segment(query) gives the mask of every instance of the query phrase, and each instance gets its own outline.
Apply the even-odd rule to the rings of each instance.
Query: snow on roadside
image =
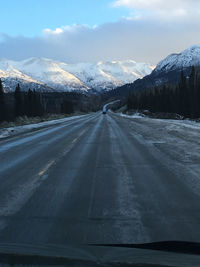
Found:
[[[200,122],[199,122],[192,120],[187,119],[183,120],[180,120],[164,119],[150,118],[146,116],[143,114],[139,113],[135,113],[132,115],[127,115],[122,113],[118,114],[122,117],[131,118],[137,118],[141,119],[142,118],[148,120],[154,121],[154,123],[158,122],[159,123],[164,123],[162,122],[170,123],[171,125],[171,127],[176,126],[181,126],[196,129],[200,129]]]
[[[120,116],[130,118],[142,118],[147,117],[143,114],[139,113],[135,113],[132,115],[128,115],[121,113],[120,112]]]
[[[126,116],[130,121],[130,126],[135,136],[138,132],[139,137],[145,142],[149,144],[154,145],[158,148],[166,153],[176,160],[178,159],[181,162],[195,165],[198,162],[197,168],[200,176],[200,170],[199,166],[200,158],[200,138],[199,140],[200,132],[200,123],[198,122],[187,119],[185,120],[159,119],[152,118],[146,117],[141,117],[136,114],[135,116]]]
[[[87,115],[78,115],[80,116],[75,116],[59,119],[48,121],[32,124],[25,125],[21,126],[17,126],[6,128],[4,128],[0,129],[0,139],[7,138],[5,137],[13,136],[17,134],[24,133],[33,130],[42,128],[46,126],[49,126],[62,123],[63,122],[69,121],[75,119],[85,116]]]
[[[164,164],[173,172],[179,177],[180,181],[185,183],[188,186],[197,194],[200,195],[200,137],[200,123],[189,119],[183,120],[161,119],[152,118],[146,117],[137,117],[137,113],[136,116],[130,116],[126,115],[125,117],[129,118],[130,134],[139,142],[149,148],[152,154],[155,153],[155,159],[158,159],[158,155],[161,162]],[[122,115],[118,113],[119,117]]]
[[[172,124],[174,125],[181,126],[193,129],[200,129],[200,122],[198,122],[191,120],[187,119],[183,120],[174,120],[166,119],[167,122]],[[158,121],[161,121],[159,118]]]

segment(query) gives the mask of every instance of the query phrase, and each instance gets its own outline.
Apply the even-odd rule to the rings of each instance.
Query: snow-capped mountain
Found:
[[[156,72],[163,71],[171,71],[177,69],[182,69],[194,66],[200,66],[200,45],[194,45],[189,48],[178,54],[172,54],[170,55],[159,63],[156,68],[155,70]]]
[[[130,60],[128,61],[121,61],[99,62],[96,64],[89,63],[75,64],[62,64],[62,68],[72,73],[82,81],[90,88],[99,89],[105,89],[109,90],[121,85],[132,82],[139,78],[141,78],[150,73],[154,68],[148,64],[142,63],[137,63],[134,61]]]
[[[200,45],[194,45],[189,48],[178,54],[172,54],[167,57],[163,60],[159,62],[155,69],[148,75],[138,80],[131,84],[125,85],[118,89],[121,93],[126,94],[132,90],[137,90],[150,88],[155,86],[159,86],[163,84],[175,84],[180,81],[181,73],[182,69],[184,71],[185,75],[189,75],[191,72],[191,66],[195,66],[198,71],[200,71]]]
[[[151,73],[154,67],[149,64],[143,63],[137,63],[131,60],[123,61],[116,61],[92,63],[66,64],[68,63],[55,61],[44,58],[31,58],[23,61],[0,60],[0,78],[2,78],[4,85],[8,90],[14,90],[17,83],[19,82],[24,90],[27,90],[35,86],[35,90],[52,91],[82,91],[87,92],[92,89],[99,91],[110,90],[127,83],[134,82],[135,80]]]

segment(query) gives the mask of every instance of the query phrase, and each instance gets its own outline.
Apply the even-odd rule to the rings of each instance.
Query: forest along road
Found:
[[[189,126],[176,122],[143,118],[131,119],[109,112],[105,115],[98,112],[57,125],[30,133],[0,141],[0,243],[64,244],[79,243],[85,244],[92,243],[139,243],[171,240],[200,241],[199,225],[200,221],[200,200],[199,139],[200,127]]]

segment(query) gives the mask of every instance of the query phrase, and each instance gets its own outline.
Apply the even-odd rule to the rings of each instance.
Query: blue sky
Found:
[[[200,0],[83,0],[0,0],[0,58],[4,58],[16,60],[20,60],[32,57],[45,57],[70,63],[85,62],[92,62],[114,60],[126,60],[130,59],[139,62],[149,62],[155,65],[162,59],[171,53],[179,52],[195,44],[200,43],[200,37],[199,33],[200,25]]]
[[[1,12],[0,21],[0,32],[13,36],[19,35],[32,36],[41,34],[42,30],[46,28],[54,29],[65,25],[82,24],[86,24],[91,26],[96,25],[100,25],[107,22],[115,22],[124,16],[128,16],[129,12],[127,7],[114,8],[111,6],[112,0],[0,0],[0,8]]]

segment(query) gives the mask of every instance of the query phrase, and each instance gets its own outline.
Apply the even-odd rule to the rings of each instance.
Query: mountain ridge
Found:
[[[36,90],[49,91],[75,91],[88,92],[93,89],[100,92],[110,90],[122,85],[142,78],[153,70],[154,67],[146,63],[137,63],[133,60],[119,61],[110,61],[104,62],[100,61],[96,63],[86,63],[68,64],[64,62],[55,61],[45,58],[36,58],[32,57],[21,61],[15,61],[3,59],[0,59],[0,76],[7,91],[14,91],[17,83],[22,84],[22,90],[28,90],[28,84],[36,85]]]
[[[200,44],[196,44],[198,45],[193,45],[179,53],[174,53],[169,55],[164,59],[160,61],[154,71],[156,72],[159,71],[167,71],[180,68],[182,69],[194,66],[196,66],[200,65]]]
[[[155,69],[148,75],[129,84],[124,85],[120,87],[116,88],[116,94],[123,97],[126,96],[132,92],[137,90],[141,90],[151,88],[157,86],[161,86],[164,84],[177,84],[180,80],[181,75],[181,71],[184,71],[185,75],[188,76],[190,75],[192,66],[196,67],[197,71],[200,71],[200,44],[196,44],[198,45],[193,45],[179,53],[174,53],[169,55],[158,63]]]

